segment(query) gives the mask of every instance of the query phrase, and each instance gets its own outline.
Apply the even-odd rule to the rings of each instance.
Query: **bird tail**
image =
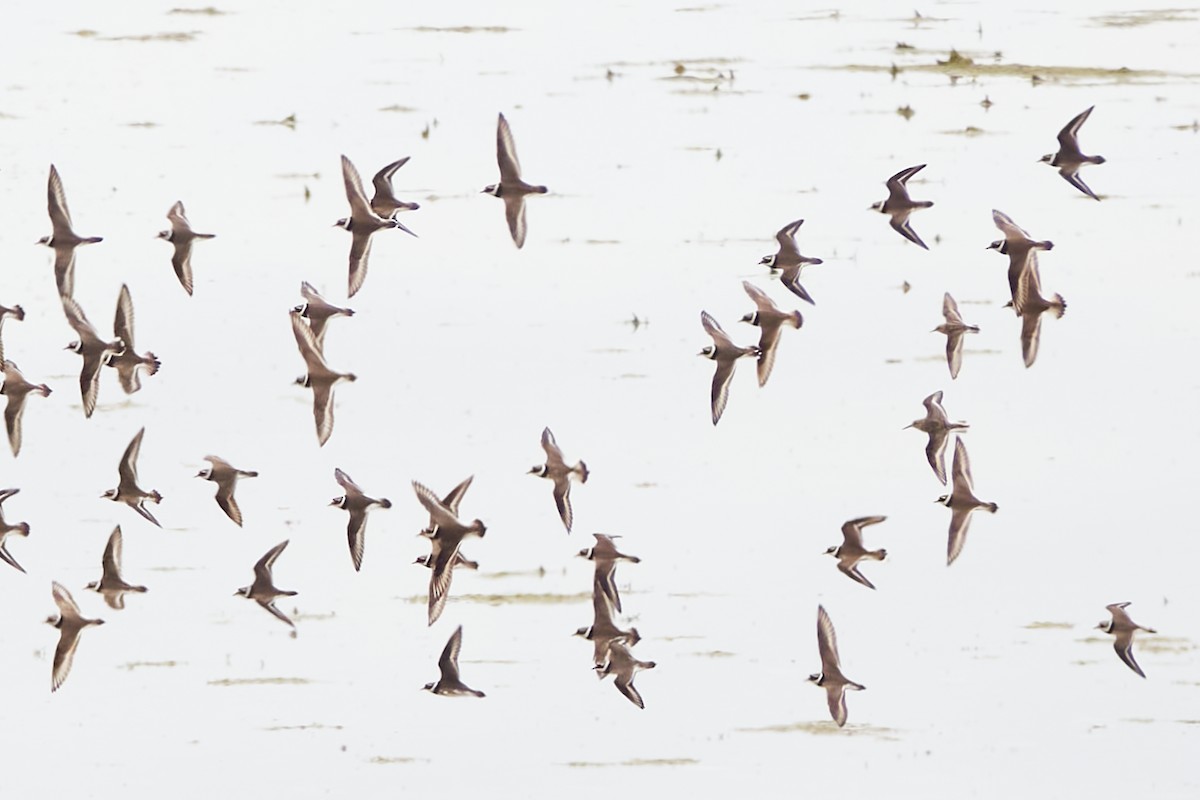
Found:
[[[798,329],[802,327],[804,322],[803,318],[799,310],[792,312],[791,319],[794,328]]]
[[[993,502],[984,506],[985,509],[992,513],[996,513],[998,510],[998,505]]]
[[[154,354],[148,350],[143,358],[143,363],[146,367],[148,377],[157,373],[161,366],[161,362]]]
[[[1050,308],[1054,310],[1056,318],[1061,318],[1064,314],[1067,306],[1061,294],[1056,293],[1053,300],[1050,305]]]
[[[392,507],[391,501],[386,498],[382,498],[378,501],[381,508],[388,509]]]
[[[152,490],[149,494],[146,499],[153,502],[157,504],[161,502],[163,496],[156,490]]]
[[[882,561],[886,559],[887,555],[886,549],[881,549],[867,553],[867,556],[876,560]]]
[[[581,459],[572,469],[579,477],[580,483],[586,483],[587,480],[590,473],[585,463]]]

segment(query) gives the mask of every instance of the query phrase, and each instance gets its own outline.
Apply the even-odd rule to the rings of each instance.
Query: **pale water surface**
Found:
[[[222,13],[173,13],[177,1],[22,5],[0,29],[1,303],[23,303],[28,319],[3,326],[6,354],[55,394],[29,400],[21,458],[0,455],[0,483],[22,488],[4,512],[34,529],[8,546],[30,573],[0,572],[5,797],[551,797],[670,796],[1196,797],[1200,723],[1195,522],[1200,274],[1194,251],[1200,150],[1200,10],[1146,11],[1126,5],[932,4],[916,19],[884,2],[806,10],[793,3],[445,4],[247,2],[217,6]],[[330,364],[360,377],[338,388],[334,437],[319,450],[287,315],[302,279],[344,302],[348,235],[330,226],[346,209],[337,156],[345,152],[365,175],[406,154],[397,188],[424,207],[405,220],[420,236],[379,234],[354,319],[334,321],[325,347]],[[96,415],[85,421],[46,250],[45,175],[51,161],[61,170],[78,231],[106,239],[78,252],[76,295],[96,325],[108,325],[120,283],[128,282],[137,310],[137,346],[159,354],[164,368],[129,400],[106,373]],[[816,300],[801,331],[786,331],[772,379],[762,391],[742,363],[721,426],[709,424],[705,308],[740,342],[752,341],[743,278],[796,306],[758,263],[780,225],[802,216],[801,250],[826,260],[804,276]],[[619,570],[628,619],[642,632],[641,712],[588,671],[591,645],[569,635],[590,622],[590,564],[573,557],[598,530],[644,560]],[[951,417],[967,420],[977,492],[1001,511],[977,517],[961,560],[944,567],[947,521],[918,433],[901,430],[939,388]],[[427,629],[413,478],[442,492],[474,473],[462,514],[487,521],[488,536],[464,549],[483,569],[458,575],[444,619]],[[1040,258],[1045,291],[1067,297],[1067,316],[1045,322],[1039,362],[1025,370],[990,216],[995,207],[1056,248]],[[526,248],[512,248],[499,202],[478,192],[495,178],[495,113],[509,116],[528,178],[553,190],[529,201]],[[820,669],[813,624],[819,602],[833,615],[846,674],[870,688],[850,696],[850,724],[838,731],[806,675]],[[565,537],[546,483],[527,476],[544,425],[593,476],[574,492],[576,532]],[[50,695],[52,578],[108,624],[85,632],[69,682]],[[1038,161],[1068,118],[1094,104],[1081,144],[1110,160],[1082,173],[1104,202],[1088,200]],[[142,484],[161,490],[163,532],[98,496],[114,484],[121,450],[143,424]],[[928,162],[910,188],[937,205],[912,217],[931,252],[913,247],[868,209],[894,171]],[[877,593],[846,580],[824,556],[846,518],[888,514],[866,537],[890,558],[864,567]],[[84,589],[115,523],[125,529],[125,577],[151,589],[115,613]],[[335,465],[395,507],[372,513],[362,574],[348,560]],[[195,247],[196,297],[183,294],[156,233],[179,198],[196,228],[219,236]],[[263,551],[291,539],[275,570],[299,636],[234,594]],[[245,530],[226,520],[195,473],[210,452],[263,474],[239,487]],[[420,692],[455,625],[464,625],[463,678],[488,698],[454,701]],[[1122,665],[1096,624],[1120,600],[1159,635],[1138,638],[1144,682]],[[945,290],[976,325],[958,381],[949,380],[936,327]],[[937,69],[953,47],[976,66]]]

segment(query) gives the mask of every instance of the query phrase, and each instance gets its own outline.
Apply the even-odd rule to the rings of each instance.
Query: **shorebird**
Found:
[[[268,551],[254,566],[255,579],[251,585],[237,590],[234,596],[241,596],[255,601],[274,616],[294,629],[295,625],[287,616],[275,607],[275,598],[282,596],[296,596],[297,592],[278,589],[273,583],[272,570],[274,562],[288,545],[289,540],[285,540]]]
[[[961,368],[964,333],[979,333],[979,327],[965,324],[959,312],[957,304],[953,297],[947,292],[944,296],[942,313],[946,322],[936,327],[933,331],[946,335],[946,358],[952,380],[956,378]]]
[[[29,537],[30,527],[27,522],[21,522],[14,525],[8,524],[4,517],[2,507],[3,502],[19,492],[19,489],[11,488],[0,490],[0,559],[23,573],[27,572],[12,556],[7,549],[7,537],[11,534],[16,534],[25,537]]]
[[[644,709],[644,701],[633,683],[634,678],[639,671],[656,668],[656,663],[652,661],[645,662],[636,659],[622,641],[612,640],[609,644],[604,663],[595,667],[600,678],[613,674],[617,690],[638,707]]]
[[[531,468],[527,473],[551,480],[554,484],[553,495],[561,518],[568,533],[572,530],[573,513],[569,495],[572,475],[576,476],[581,484],[586,482],[590,473],[585,463],[581,459],[573,466],[568,467],[550,429],[546,427],[541,434],[541,443],[546,455],[546,463]]]
[[[478,570],[479,565],[478,562],[465,558],[460,551],[455,557],[454,561],[451,566],[452,569],[463,568],[471,570]],[[427,568],[432,569],[436,560],[436,553],[432,553],[428,555],[419,555],[412,563],[421,565]]]
[[[578,629],[572,634],[594,643],[593,663],[594,667],[602,667],[606,660],[609,647],[614,641],[620,641],[629,646],[635,646],[641,638],[636,628],[625,631],[618,628],[613,619],[613,609],[611,601],[601,587],[598,581],[594,579],[593,584],[592,601],[594,614],[592,625]]]
[[[910,241],[927,250],[929,249],[909,224],[909,216],[915,210],[930,207],[934,204],[930,201],[912,201],[906,187],[907,181],[927,165],[921,164],[900,171],[888,179],[889,198],[871,205],[871,209],[890,215],[890,226]]]
[[[806,302],[815,305],[814,301],[798,280],[804,267],[808,265],[817,265],[823,263],[822,259],[806,257],[800,254],[795,237],[804,220],[800,219],[789,223],[777,232],[776,239],[780,245],[776,254],[764,256],[759,263],[772,269],[782,271],[781,280],[784,286]]]
[[[1066,181],[1086,195],[1098,201],[1101,199],[1088,187],[1077,173],[1082,164],[1103,164],[1107,159],[1097,155],[1085,155],[1081,152],[1078,142],[1078,132],[1083,123],[1087,120],[1094,108],[1094,105],[1074,117],[1058,134],[1059,147],[1058,152],[1042,156],[1040,162],[1059,168],[1059,173]]]
[[[122,284],[116,307],[114,322],[114,335],[126,345],[121,352],[113,355],[106,363],[117,370],[122,388],[127,395],[140,390],[141,384],[138,373],[140,368],[144,367],[148,376],[154,376],[162,365],[153,352],[148,351],[143,355],[138,355],[135,351],[133,331],[134,319],[133,305],[127,285]]]
[[[824,552],[838,559],[838,569],[854,580],[871,589],[877,588],[859,572],[857,565],[862,559],[884,560],[888,552],[884,549],[871,551],[864,548],[861,528],[886,521],[887,516],[870,516],[847,521],[841,528],[844,540],[842,545],[830,547]]]
[[[351,207],[350,216],[336,221],[335,226],[344,228],[352,234],[352,244],[349,257],[348,297],[353,297],[363,285],[367,271],[371,237],[376,231],[387,228],[398,228],[416,237],[412,231],[392,217],[385,218],[376,213],[368,203],[358,171],[346,155],[341,155],[341,163],[346,195]]]
[[[1035,241],[1007,215],[995,209],[992,213],[994,223],[1002,232],[1005,238],[991,243],[988,248],[1009,256],[1008,283],[1015,313],[1019,316],[1023,315],[1025,298],[1019,297],[1020,280],[1031,269],[1036,270],[1037,266],[1036,250],[1051,250],[1054,246],[1052,241]]]
[[[55,276],[59,294],[63,297],[71,297],[73,293],[74,261],[76,248],[81,245],[102,242],[102,237],[82,237],[74,232],[62,182],[55,166],[51,163],[48,182],[48,210],[52,225],[52,234],[38,240],[37,244],[48,246],[55,251]]]
[[[365,495],[359,486],[341,469],[335,468],[335,479],[345,490],[344,494],[333,499],[330,504],[349,512],[347,534],[351,557],[356,571],[360,571],[365,545],[365,529],[368,511],[373,505],[386,509],[391,507],[391,502],[386,498],[375,498]]]
[[[341,373],[331,370],[326,363],[312,330],[297,311],[293,310],[290,314],[292,329],[300,352],[306,364],[307,370],[305,375],[295,380],[297,384],[313,390],[313,411],[319,445],[323,446],[331,435],[334,423],[333,404],[333,387],[339,380],[356,381],[356,376],[352,373]]]
[[[1050,312],[1057,318],[1061,318],[1065,312],[1066,304],[1061,294],[1054,294],[1052,299],[1047,299],[1041,295],[1040,275],[1037,264],[1036,254],[1031,252],[1029,261],[1018,283],[1017,301],[1006,306],[1022,305],[1022,329],[1021,336],[1023,360],[1027,369],[1036,362],[1040,341],[1041,318],[1044,313]]]
[[[95,329],[88,321],[82,309],[72,297],[63,296],[62,300],[64,312],[69,323],[80,338],[64,347],[78,354],[83,358],[80,376],[81,399],[85,417],[90,417],[94,411],[98,395],[100,371],[114,356],[124,351],[125,343],[119,338],[109,342],[101,340]]]
[[[420,536],[430,539],[431,551],[428,556],[420,556],[413,562],[432,569],[437,562],[441,551],[447,540],[437,535],[438,526],[435,516],[431,513],[428,527],[419,532]],[[452,516],[457,517],[459,504],[473,481],[473,476],[469,476],[453,488],[441,501],[442,505],[449,511]],[[451,568],[463,567],[468,569],[477,570],[479,563],[466,558],[459,550],[450,564]]]
[[[826,691],[829,710],[832,718],[840,728],[847,722],[847,710],[844,692],[848,689],[863,691],[865,686],[849,680],[841,671],[835,630],[832,621],[822,605],[818,608],[817,629],[818,647],[822,665],[821,672],[809,676],[808,680]]]
[[[952,467],[952,490],[950,494],[939,497],[936,501],[952,509],[952,515],[948,535],[947,566],[953,563],[963,548],[969,527],[971,514],[979,508],[994,513],[998,510],[997,504],[979,500],[974,494],[969,460],[965,445],[961,438],[956,437],[955,452]]]
[[[392,180],[394,173],[408,162],[410,157],[406,156],[383,167],[373,178],[374,194],[370,204],[373,212],[382,218],[394,217],[398,212],[417,210],[421,207],[417,203],[398,200],[395,195]]]
[[[336,316],[351,316],[355,313],[353,309],[338,307],[327,302],[309,282],[303,280],[300,291],[306,302],[291,309],[307,320],[309,325],[312,330],[318,351],[323,352],[323,342],[328,322]]]
[[[213,239],[215,234],[200,233],[193,230],[186,216],[182,201],[177,201],[168,211],[167,218],[172,226],[169,230],[158,232],[157,237],[171,243],[174,247],[172,265],[180,283],[190,297],[193,293],[193,275],[190,261],[193,244],[196,239]]]
[[[140,593],[148,592],[146,587],[128,584],[121,576],[121,566],[123,543],[123,537],[119,524],[114,529],[109,538],[102,559],[102,579],[87,584],[84,588],[100,593],[109,607],[118,610],[124,609],[124,595],[131,592]]]
[[[703,348],[698,355],[704,356],[716,362],[716,369],[713,378],[711,396],[712,422],[714,426],[719,422],[727,403],[730,385],[737,359],[745,356],[760,357],[761,352],[758,346],[740,347],[736,346],[716,321],[705,311],[701,311],[702,326],[713,339],[713,345]]]
[[[431,557],[433,563],[429,589],[428,614],[428,624],[432,625],[440,616],[447,600],[453,573],[453,566],[463,539],[469,535],[484,537],[487,527],[478,518],[466,526],[428,488],[413,480],[412,485],[419,501],[430,514],[433,522],[435,549]]]
[[[1122,602],[1106,605],[1107,610],[1111,613],[1111,620],[1103,621],[1095,627],[1115,636],[1114,649],[1121,660],[1132,670],[1145,679],[1145,674],[1135,660],[1132,649],[1135,631],[1141,630],[1150,633],[1158,633],[1153,629],[1136,624],[1124,609],[1131,603]]]
[[[743,281],[743,287],[758,309],[742,317],[741,321],[760,327],[759,355],[757,362],[757,374],[760,387],[765,386],[773,367],[782,328],[785,324],[798,330],[803,324],[803,318],[799,311],[782,312],[764,292],[747,281]]]
[[[514,139],[508,122],[501,112],[498,117],[497,138],[497,158],[500,171],[500,180],[496,183],[485,187],[482,191],[504,200],[506,217],[511,236],[517,248],[522,248],[526,238],[525,203],[526,196],[532,193],[545,194],[548,190],[546,186],[527,184],[521,177],[521,167],[517,156]]]
[[[148,501],[159,504],[163,496],[156,490],[146,492],[138,486],[137,461],[145,429],[143,426],[135,435],[125,450],[119,465],[119,483],[116,489],[109,489],[100,497],[127,504],[140,515],[158,527],[162,527],[156,518],[143,505]]]
[[[460,625],[450,637],[442,652],[438,662],[440,677],[438,681],[425,684],[422,689],[438,695],[449,696],[466,696],[485,697],[484,693],[469,687],[461,681],[459,672],[458,659],[462,642],[462,626]]]
[[[969,427],[968,423],[957,422],[951,423],[941,403],[943,393],[939,390],[922,400],[926,410],[926,417],[914,421],[904,429],[913,428],[928,434],[926,453],[928,462],[941,483],[945,485],[947,480],[943,455],[950,431],[966,431]]]
[[[84,618],[78,606],[67,589],[57,582],[52,582],[52,593],[59,610],[59,615],[47,618],[46,622],[52,625],[60,631],[60,638],[55,652],[52,670],[51,692],[56,691],[63,684],[70,672],[81,631],[86,627],[104,624],[104,620]]]
[[[11,307],[0,305],[0,332],[1,334],[5,318],[12,317],[19,322],[25,319],[25,312],[22,306],[18,304]],[[3,340],[0,336],[0,363],[5,360],[4,353]]]
[[[621,602],[615,580],[616,563],[623,560],[632,563],[640,563],[640,558],[622,553],[617,550],[614,539],[618,537],[595,533],[596,544],[592,547],[580,550],[578,556],[594,562],[594,584],[608,599],[618,613],[622,612]]]
[[[234,492],[238,479],[242,477],[257,477],[259,472],[250,470],[242,470],[234,467],[228,462],[216,456],[209,455],[204,458],[211,464],[197,473],[195,477],[208,480],[217,484],[217,488],[215,498],[218,505],[235,524],[242,528],[243,520],[241,511],[234,496]]]
[[[22,444],[22,418],[27,396],[32,392],[48,398],[52,390],[45,384],[33,384],[27,381],[15,363],[6,359],[3,363],[3,384],[0,388],[0,395],[5,395],[8,399],[4,416],[11,449],[14,457],[18,457]]]

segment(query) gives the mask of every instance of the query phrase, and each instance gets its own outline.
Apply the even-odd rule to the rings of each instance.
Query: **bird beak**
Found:
[[[419,238],[416,234],[404,225],[404,224],[393,218],[393,221],[395,221],[395,227],[415,237]]]

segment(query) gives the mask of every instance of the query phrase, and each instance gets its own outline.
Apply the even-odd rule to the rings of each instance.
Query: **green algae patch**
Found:
[[[914,72],[943,74],[954,77],[1015,77],[1038,81],[1058,81],[1099,80],[1117,83],[1128,82],[1151,82],[1170,77],[1195,77],[1175,75],[1159,70],[1133,69],[1126,67],[1070,66],[1034,65],[1014,63],[983,63],[975,58],[952,49],[946,58],[935,59],[933,63],[921,63],[898,66],[894,65],[859,65],[851,64],[832,67],[828,69],[881,73]]]
[[[309,679],[293,677],[273,677],[269,678],[228,678],[207,681],[209,686],[241,686],[264,685],[306,685],[312,683]]]
[[[843,727],[839,727],[831,720],[807,721],[750,728],[739,728],[738,732],[749,733],[805,733],[815,735],[870,736],[889,741],[899,741],[898,731],[888,728],[848,723]]]
[[[1093,17],[1091,22],[1102,27],[1125,28],[1139,27],[1155,23],[1170,22],[1189,22],[1196,21],[1197,17],[1190,14],[1191,9],[1150,9],[1146,10],[1113,13]]]

